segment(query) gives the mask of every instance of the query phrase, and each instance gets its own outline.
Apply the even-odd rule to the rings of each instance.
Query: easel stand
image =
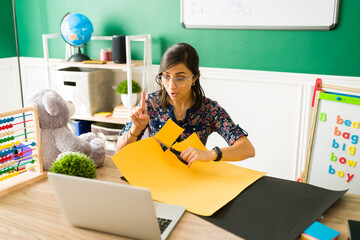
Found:
[[[358,167],[356,163],[359,152],[359,142],[360,130],[359,125],[360,89],[354,88],[322,84],[322,79],[317,79],[314,90],[313,101],[313,114],[306,157],[305,169],[298,181],[312,184],[334,190],[342,190],[352,188],[354,193],[357,193],[357,188],[360,182],[359,177],[357,173]],[[324,87],[327,90],[338,90],[329,92],[323,91]],[[354,95],[349,95],[349,93],[359,93]]]
[[[40,153],[41,151],[41,142],[38,112],[38,107],[34,104],[33,106],[5,113],[0,113],[0,149],[0,168],[1,172],[0,179],[0,196],[4,195],[8,193],[38,181],[47,177],[46,171],[44,172]]]

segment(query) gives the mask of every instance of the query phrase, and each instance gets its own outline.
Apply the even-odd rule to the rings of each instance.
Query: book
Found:
[[[301,235],[301,239],[304,240],[329,240],[336,239],[340,234],[341,233],[337,231],[317,221],[316,221],[307,228]]]
[[[95,116],[104,117],[108,117],[112,115],[112,113],[110,112],[100,112],[93,115]]]
[[[129,117],[129,108],[124,106],[125,105],[120,104],[120,105],[115,106],[112,113],[112,117],[119,118],[125,118]],[[135,109],[135,107],[132,108]]]

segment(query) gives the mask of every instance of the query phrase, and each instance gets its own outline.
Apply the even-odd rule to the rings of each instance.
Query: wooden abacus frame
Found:
[[[37,166],[32,169],[0,182],[0,196],[4,195],[8,193],[38,181],[47,177],[47,173],[43,171],[43,166],[41,158],[41,141],[39,120],[38,111],[38,106],[34,103],[33,106],[24,108],[9,112],[5,113],[0,113],[0,118],[20,114],[28,113],[32,113],[33,116],[35,141],[36,143],[34,147],[33,156],[36,156],[37,160]]]

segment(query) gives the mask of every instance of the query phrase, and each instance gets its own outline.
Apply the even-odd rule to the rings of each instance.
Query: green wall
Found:
[[[41,33],[55,33],[59,32],[60,19],[68,12],[81,13],[89,17],[94,26],[94,35],[109,35],[120,34],[129,35],[151,33],[153,45],[153,64],[159,64],[161,56],[165,49],[176,42],[186,42],[194,46],[199,51],[201,67],[208,67],[259,70],[288,72],[351,76],[360,76],[360,19],[359,14],[360,0],[345,0],[340,1],[339,23],[336,29],[331,31],[288,31],[266,30],[228,30],[184,29],[180,23],[180,0],[79,0],[75,1],[71,0],[16,0],[20,49],[21,56],[36,57],[43,57],[41,37]],[[61,38],[51,44],[51,57],[64,57],[64,47]],[[86,51],[91,57],[96,58],[100,48],[110,46],[106,43],[97,44],[90,42]],[[141,51],[134,51],[134,58],[140,58]]]
[[[0,58],[13,57],[17,56],[16,49],[15,38],[14,23],[13,18],[12,1],[10,0],[1,0],[0,3],[0,26],[1,32],[0,37]]]

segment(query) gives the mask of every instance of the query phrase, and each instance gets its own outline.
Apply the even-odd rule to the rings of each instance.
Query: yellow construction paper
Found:
[[[195,132],[188,137],[188,138],[181,142],[177,142],[171,146],[178,151],[183,151],[187,149],[190,146],[199,149],[203,150],[207,150],[205,146],[202,143]]]
[[[120,171],[131,185],[144,187],[150,189],[153,199],[157,201],[178,205],[185,206],[188,211],[201,215],[207,216],[211,215],[234,198],[247,187],[265,174],[264,172],[260,172],[244,168],[225,162],[196,162],[190,167],[180,162],[174,154],[168,150],[164,152],[158,142],[153,138],[148,138],[128,145],[113,156],[113,160]],[[200,149],[206,150],[196,134],[193,134],[182,142],[174,144],[174,147],[182,151],[191,146]],[[168,135],[174,135],[172,132]]]
[[[160,142],[169,146],[171,146],[174,142],[184,130],[184,129],[180,127],[170,119],[164,124],[164,125],[161,129],[155,136],[156,139],[160,141]]]

